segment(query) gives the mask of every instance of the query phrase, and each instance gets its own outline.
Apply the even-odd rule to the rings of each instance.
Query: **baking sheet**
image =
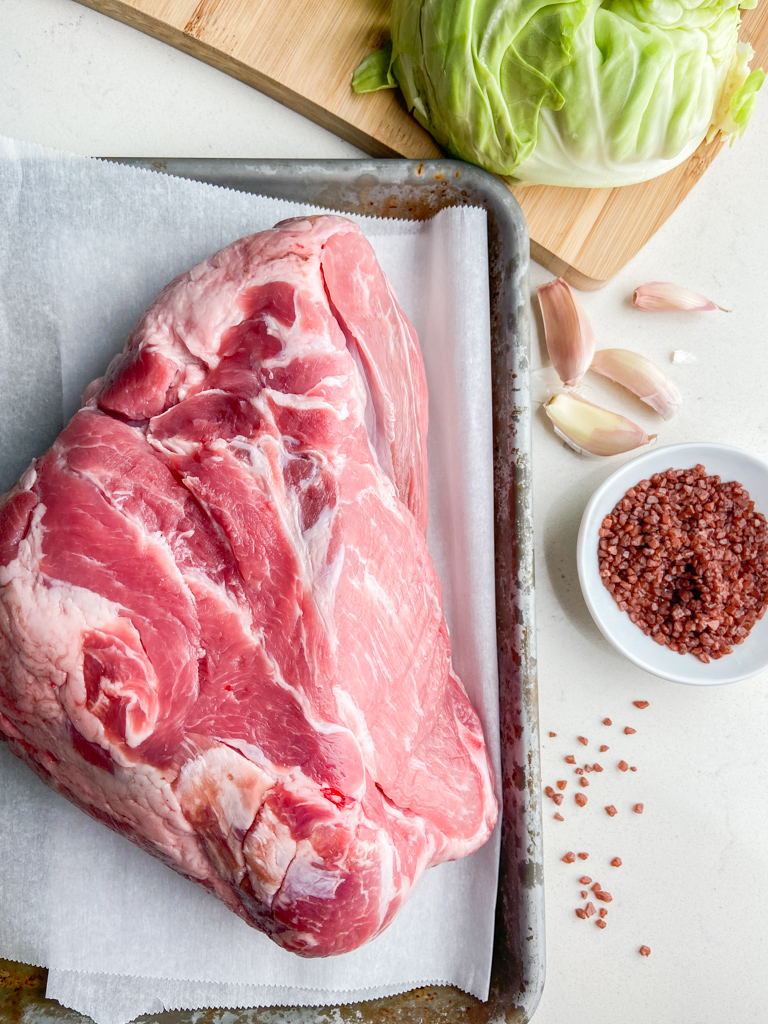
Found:
[[[5,750],[0,815],[6,840],[13,828],[29,828],[28,848],[14,840],[3,851],[1,873],[10,896],[0,914],[0,952],[65,971],[164,978],[162,1002],[177,1002],[194,982],[229,986],[225,1002],[294,1003],[342,1002],[430,983],[452,983],[482,998],[487,994],[491,959],[499,833],[474,857],[429,870],[397,923],[371,945],[342,958],[308,962],[285,952],[232,916],[223,906],[46,791],[13,763]],[[307,209],[7,142],[4,148],[2,193],[8,244],[2,275],[6,325],[26,319],[26,358],[33,367],[57,354],[61,377],[61,411],[47,423],[52,438],[77,405],[84,386],[102,370],[149,299],[170,277],[232,239]],[[498,710],[493,573],[493,502],[487,247],[483,209],[446,210],[429,223],[364,221],[364,228],[422,338],[431,399],[430,461],[431,519],[429,542],[443,583],[457,669],[482,715],[498,777]],[[99,1022],[126,1021],[136,1009],[140,985],[133,983],[130,1009],[120,1002],[117,987],[97,981]],[[33,373],[25,396],[17,380],[7,408],[35,407],[37,389]],[[25,442],[19,423],[12,420],[16,455]],[[147,1010],[155,1004],[157,990],[143,981]],[[3,348],[12,349],[17,338],[6,328]]]

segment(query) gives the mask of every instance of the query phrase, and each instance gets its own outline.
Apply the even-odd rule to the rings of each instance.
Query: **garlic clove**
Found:
[[[649,436],[641,427],[620,414],[604,409],[570,393],[558,393],[551,398],[545,407],[545,412],[553,423],[556,433],[578,452],[604,456],[620,454],[642,446],[655,439],[656,435]]]
[[[636,308],[655,311],[666,310],[691,311],[707,311],[714,310],[729,311],[689,289],[667,282],[649,282],[637,287],[633,294],[633,304]]]
[[[591,365],[591,369],[628,389],[649,405],[665,419],[671,418],[679,410],[682,400],[679,390],[672,380],[648,358],[638,353],[623,349],[605,349],[596,352]]]
[[[594,332],[587,316],[569,286],[561,277],[537,289],[544,323],[546,346],[553,365],[563,383],[571,387],[579,382],[589,367],[595,348]]]

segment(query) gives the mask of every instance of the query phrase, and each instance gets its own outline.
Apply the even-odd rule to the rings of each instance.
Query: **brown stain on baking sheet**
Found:
[[[47,972],[41,969],[6,960],[0,958],[0,1020],[5,1024],[20,1024],[26,1019],[26,1012],[30,1005],[44,1000]]]
[[[202,39],[203,34],[208,22],[216,13],[221,6],[223,0],[201,0],[183,30],[185,34],[190,35],[197,39]]]

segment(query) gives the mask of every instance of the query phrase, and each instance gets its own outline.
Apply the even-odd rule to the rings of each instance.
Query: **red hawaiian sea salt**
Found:
[[[640,955],[647,957],[651,955],[651,948],[646,945],[642,945],[639,949]]]
[[[732,652],[733,645],[742,643],[768,604],[768,525],[763,514],[757,513],[747,491],[736,481],[722,483],[720,476],[708,476],[700,463],[693,468],[660,472],[630,488],[602,523],[599,533],[598,556],[600,576],[619,606],[642,631],[660,645],[682,654],[691,653],[705,664]]]

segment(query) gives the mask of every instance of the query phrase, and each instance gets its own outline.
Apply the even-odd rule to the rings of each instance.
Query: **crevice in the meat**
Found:
[[[272,897],[269,905],[272,907],[276,901],[279,901],[280,896],[281,896],[291,868],[299,855],[298,842],[296,851],[289,861],[285,871],[280,885]]]
[[[423,816],[409,807],[403,807],[390,797],[379,783],[375,781],[375,787],[381,796],[385,803],[397,811],[402,814],[420,818]]]
[[[229,553],[232,563],[237,566],[238,572],[242,578],[238,560],[231,541],[223,528],[216,520],[211,513],[188,486],[183,476],[171,460],[168,461],[168,468],[173,478],[191,499],[194,505],[203,517],[208,527],[223,544]],[[185,578],[185,586],[187,586]]]
[[[140,432],[141,434],[146,435],[148,428],[150,418],[138,420],[131,419],[118,411],[102,408],[99,404],[96,411],[100,414],[113,419],[127,426]]]
[[[320,272],[326,297],[330,310],[345,341],[347,349],[352,357],[358,370],[365,392],[364,424],[371,449],[381,470],[396,487],[395,476],[391,450],[384,425],[385,418],[375,397],[376,391],[371,381],[371,370],[354,335],[350,332],[342,316],[333,301],[321,261]]]

